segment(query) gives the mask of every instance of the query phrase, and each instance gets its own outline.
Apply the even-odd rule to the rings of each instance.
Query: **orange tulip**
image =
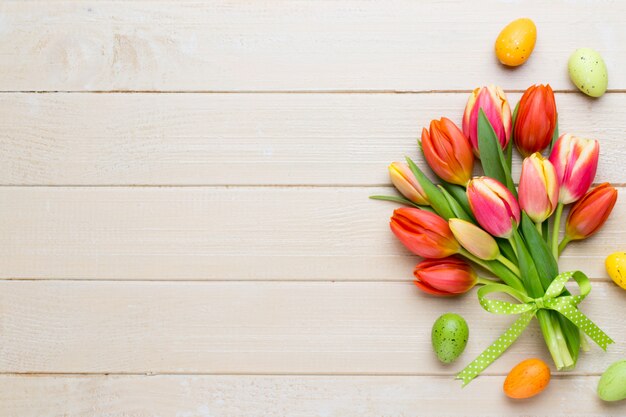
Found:
[[[390,225],[392,231],[401,242],[412,252],[425,258],[443,258],[458,253],[460,248],[459,244],[455,239],[448,225],[448,222],[436,214],[423,210],[415,208],[400,208],[395,210],[391,218]]]
[[[414,284],[423,291],[430,294],[440,296],[451,296],[461,294],[468,291],[476,285],[478,279],[476,273],[466,261],[452,257],[440,259],[428,259],[421,262],[417,265],[414,271],[415,280]]]
[[[540,152],[549,146],[552,140],[553,134],[557,124],[557,113],[555,100],[553,91],[549,85],[534,85],[527,89],[520,100],[513,130],[514,140],[519,152],[526,157],[536,152]]]
[[[608,183],[603,183],[587,193],[586,195],[572,206],[566,221],[566,230],[564,240],[568,241],[584,239],[596,233],[606,221],[612,210],[616,202],[617,196],[617,190]]]
[[[432,120],[430,124],[430,130],[424,128],[422,132],[422,147],[426,161],[435,173],[444,180],[451,183],[465,186],[470,179],[472,174],[474,159],[472,151],[472,147],[468,139],[452,121],[444,117],[439,120]]]

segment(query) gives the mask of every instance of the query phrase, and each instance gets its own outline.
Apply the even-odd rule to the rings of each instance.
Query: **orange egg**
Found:
[[[521,18],[513,21],[503,28],[496,40],[495,45],[495,52],[497,57],[502,64],[509,66],[518,66],[524,63],[528,59],[534,48],[537,34],[535,25],[533,21],[527,18]]]
[[[545,389],[549,382],[551,376],[549,367],[542,360],[533,358],[521,362],[512,369],[505,380],[503,388],[506,395],[511,398],[518,399],[528,398],[536,395]]]

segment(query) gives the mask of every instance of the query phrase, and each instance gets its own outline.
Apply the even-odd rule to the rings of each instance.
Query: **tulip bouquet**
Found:
[[[533,318],[537,318],[547,346],[558,370],[569,370],[575,366],[581,349],[588,349],[585,334],[605,349],[613,341],[576,308],[592,288],[588,279],[581,271],[558,273],[558,257],[570,241],[584,239],[596,233],[606,220],[616,202],[617,191],[606,182],[590,190],[598,166],[599,146],[597,140],[580,138],[571,134],[558,135],[557,111],[553,92],[549,85],[534,85],[525,91],[513,113],[502,88],[492,86],[473,90],[466,105],[461,129],[447,118],[431,121],[429,128],[423,129],[419,146],[428,165],[441,180],[440,184],[433,183],[409,157],[406,163],[394,162],[389,167],[390,178],[402,196],[373,196],[374,199],[395,201],[407,206],[394,211],[390,224],[392,232],[411,252],[424,258],[414,269],[415,285],[425,292],[437,296],[452,296],[466,292],[479,284],[478,301],[485,310],[496,314],[517,314],[521,315],[508,330],[457,376],[467,384],[506,350],[511,345]],[[523,158],[518,188],[512,179],[512,150],[515,146]],[[559,234],[564,206],[572,204],[562,239]],[[512,297],[515,303],[492,299],[488,295],[500,292]],[[485,176],[473,176],[476,158],[480,160]],[[580,287],[575,296],[564,285],[571,279]],[[477,276],[476,267],[491,273],[489,278]]]

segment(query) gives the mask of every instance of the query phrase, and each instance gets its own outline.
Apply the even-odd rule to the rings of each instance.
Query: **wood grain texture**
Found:
[[[626,414],[626,403],[603,403],[595,395],[598,377],[581,377],[553,378],[550,385],[540,396],[524,401],[513,401],[506,398],[500,390],[504,377],[487,376],[478,379],[463,389],[451,377],[395,376],[188,376],[50,376],[46,377],[14,376],[0,376],[0,416],[41,417],[79,417],[97,415],[112,417],[168,416],[187,417],[231,417],[244,415],[250,417],[280,416],[301,417],[317,416],[326,417],[379,417],[422,416],[427,414],[466,417],[501,417],[506,409],[506,417],[617,417]]]
[[[368,200],[368,195],[394,193],[391,188],[247,187],[1,187],[0,195],[0,278],[106,279],[269,280],[410,280],[418,258],[410,254],[394,237],[388,227],[389,217],[397,204]],[[594,278],[607,278],[603,260],[610,253],[626,246],[626,231],[620,226],[626,222],[626,204],[617,204],[605,227],[596,235],[585,242],[570,244],[560,261],[562,270],[582,269]]]
[[[480,308],[473,293],[456,299],[442,299],[424,295],[412,283],[266,282],[258,283],[236,282],[100,282],[2,281],[0,285],[0,327],[2,334],[0,349],[0,372],[115,373],[138,373],[401,374],[432,374],[453,375],[489,345],[511,324],[515,318],[491,315]],[[581,309],[617,342],[605,353],[595,346],[579,360],[576,372],[597,374],[625,355],[626,329],[619,318],[626,316],[626,293],[611,283],[595,283],[592,294],[581,304]],[[433,355],[430,335],[432,324],[438,316],[449,311],[457,312],[467,320],[471,333],[466,351],[458,361],[449,366],[441,365]],[[488,369],[488,373],[506,374],[516,363],[533,355],[550,362],[538,327],[534,321],[511,349]]]
[[[319,185],[356,184],[361,185],[388,184],[387,165],[408,155],[418,157],[416,140],[432,118],[447,116],[459,123],[468,95],[464,94],[405,94],[401,95],[337,94],[294,95],[288,94],[0,94],[0,184],[29,185],[106,185],[110,184],[185,185],[245,184],[256,185],[295,184]],[[601,160],[597,181],[626,182],[621,165],[626,158],[623,138],[626,127],[626,94],[610,94],[599,100],[591,100],[579,94],[557,94],[561,131],[599,139],[601,143]],[[512,93],[508,95],[514,107],[521,94]],[[519,176],[519,159],[515,160],[514,178]]]
[[[431,2],[401,0],[382,3],[354,1],[334,2],[240,2],[222,1],[169,3],[158,1],[119,2],[105,1],[3,2],[0,8],[2,36],[0,40],[0,89],[5,91],[28,90],[341,90],[417,90],[468,89],[487,82],[502,84],[509,88],[523,89],[535,81],[549,82],[558,89],[573,89],[566,75],[567,58],[577,47],[590,46],[602,53],[609,69],[611,89],[626,89],[626,74],[619,69],[626,67],[626,34],[622,29],[626,6],[623,2],[603,2],[537,1],[525,2],[495,1],[469,2],[454,0]],[[499,65],[493,53],[493,44],[502,27],[519,16],[532,17],[538,26],[538,39],[534,54],[524,66],[514,70]]]

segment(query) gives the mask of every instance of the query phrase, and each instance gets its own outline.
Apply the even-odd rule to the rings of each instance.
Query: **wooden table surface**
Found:
[[[479,307],[474,293],[455,299],[434,299],[419,292],[410,281],[416,259],[395,241],[387,226],[393,204],[368,200],[370,194],[390,192],[386,164],[417,153],[415,140],[428,120],[446,115],[459,123],[470,89],[489,83],[501,84],[514,104],[532,83],[550,83],[556,91],[561,130],[600,139],[601,159],[597,182],[612,181],[624,194],[626,182],[626,3],[618,1],[403,1],[183,1],[97,1],[1,2],[0,11],[0,416],[216,417],[231,416],[624,416],[626,403],[602,403],[595,394],[598,377],[609,364],[626,356],[626,294],[609,280],[603,266],[605,255],[626,248],[626,202],[620,201],[603,231],[583,244],[571,244],[561,261],[562,270],[581,268],[593,278],[593,290],[581,308],[618,342],[605,353],[594,346],[573,372],[558,373],[541,396],[522,402],[508,400],[501,391],[504,376],[516,362],[531,356],[550,360],[535,323],[498,362],[463,390],[453,376],[508,327],[513,318],[490,315]],[[503,25],[522,15],[533,18],[539,30],[536,50],[526,65],[510,71],[497,63],[491,48]],[[569,53],[586,45],[601,51],[609,70],[609,93],[596,101],[576,92],[565,71]],[[449,310],[463,314],[472,329],[467,350],[456,364],[438,364],[430,346],[430,327],[437,316]]]

